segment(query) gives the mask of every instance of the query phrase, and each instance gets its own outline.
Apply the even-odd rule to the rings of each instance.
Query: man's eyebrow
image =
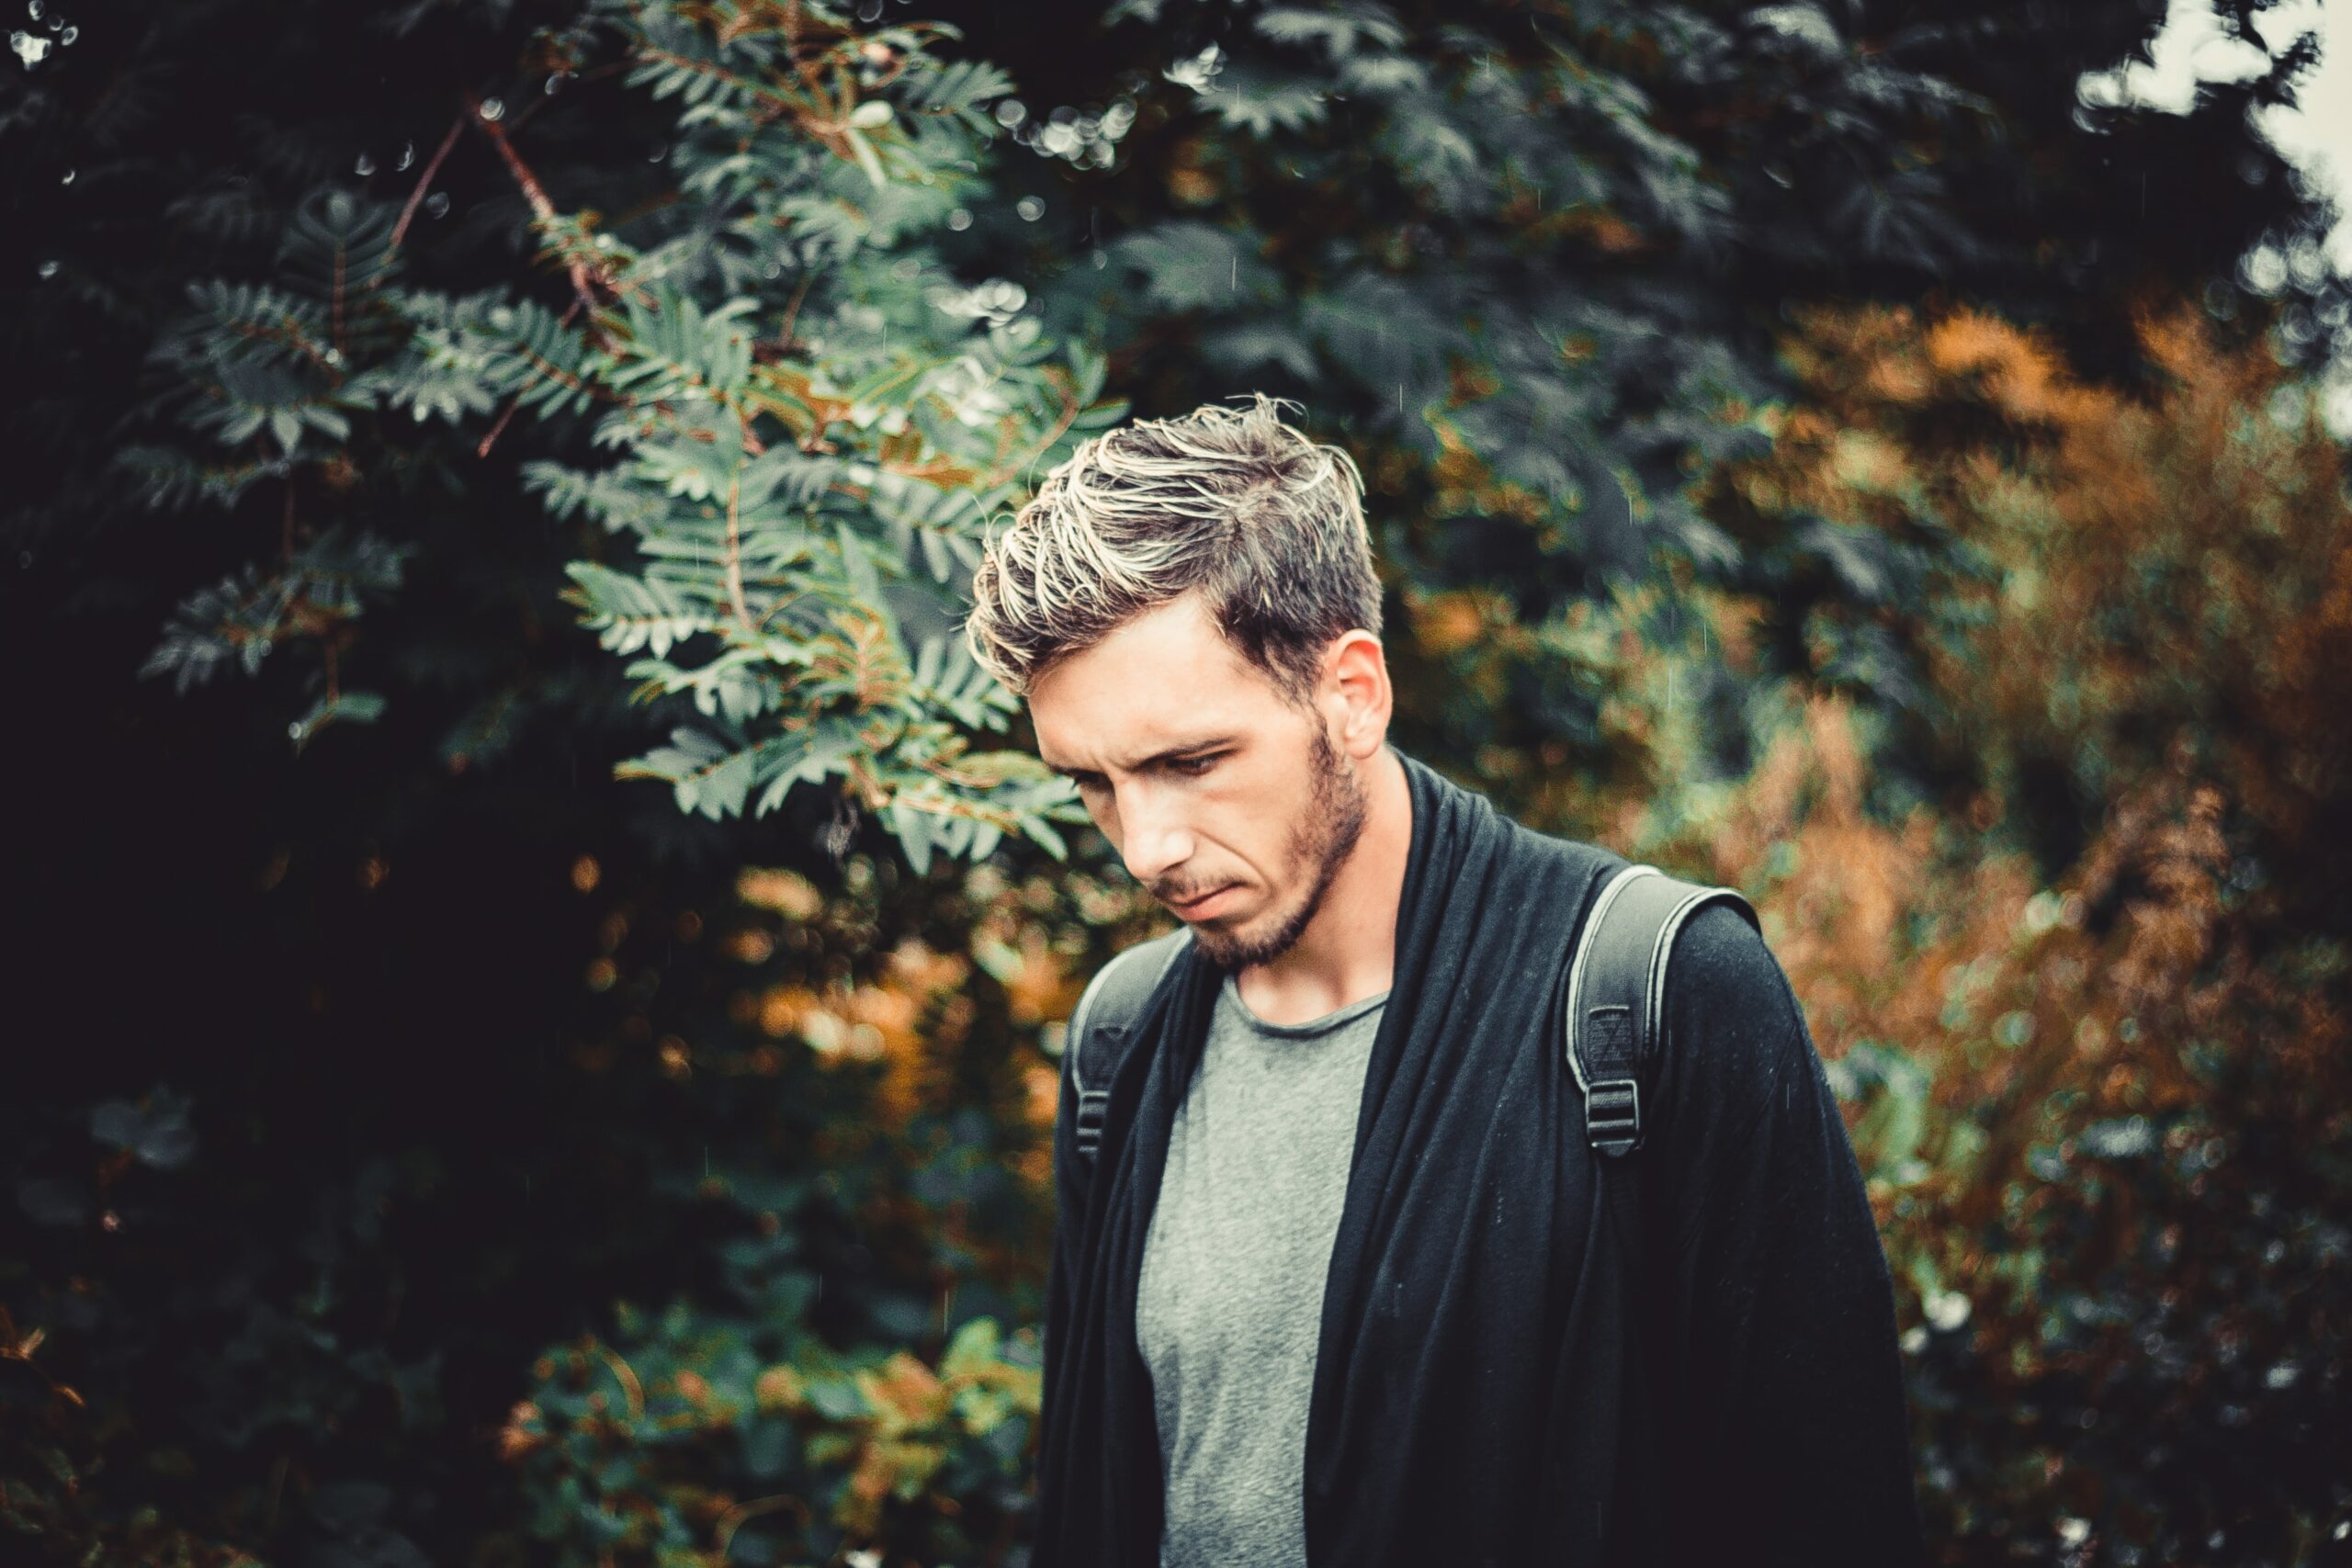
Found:
[[[1159,763],[1232,745],[1239,739],[1232,734],[1216,734],[1193,739],[1158,750],[1128,765],[1126,771],[1141,771]],[[1097,770],[1057,762],[1047,759],[1042,759],[1050,770],[1065,777],[1092,775]]]

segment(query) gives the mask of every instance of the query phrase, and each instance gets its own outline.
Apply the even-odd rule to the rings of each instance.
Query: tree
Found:
[[[1776,532],[1735,532],[1698,501],[1706,475],[1770,444],[1754,411],[1790,389],[1774,348],[1792,308],[1850,299],[1972,300],[2058,333],[2073,358],[2124,385],[2139,377],[2133,301],[2218,288],[2226,302],[2246,246],[2308,209],[2241,111],[2289,90],[2311,47],[2282,50],[2267,77],[2208,96],[2189,117],[2083,105],[2077,81],[2143,46],[2158,17],[2139,1],[2063,9],[1847,6],[1257,6],[1162,2],[1114,7],[1105,27],[1026,25],[989,42],[1028,92],[1013,133],[1040,156],[1007,172],[1039,205],[1035,242],[1002,265],[1039,294],[1052,332],[1107,346],[1115,380],[1146,412],[1176,412],[1248,386],[1291,394],[1360,457],[1393,581],[1391,655],[1407,668],[1407,733],[1429,754],[1464,760],[1510,800],[1528,801],[1563,771],[1607,771],[1597,687],[1553,658],[1487,670],[1495,700],[1464,705],[1443,695],[1463,672],[1416,657],[1426,610],[1496,594],[1535,626],[1688,561],[1702,580],[1772,597],[1795,626],[1814,609],[1900,594],[1907,580],[1874,540],[1789,516]],[[1918,672],[1859,649],[1853,673],[1898,707],[1920,688]],[[1739,726],[1723,725],[1708,769],[1742,770]],[[1804,650],[1785,635],[1763,649],[1775,670],[1801,668]],[[2159,194],[2154,234],[2136,216],[2142,172]]]
[[[2157,1324],[2182,1382],[2113,1385],[2136,1411],[2223,1414],[2312,1280],[2331,1185],[2326,1122],[2292,1122],[2310,1160],[2251,1155],[2189,1174],[2193,1119],[2156,1123],[2128,1077],[2049,1112],[2051,1152],[2104,1162],[2021,1185],[2052,1299],[2119,1314],[2097,1340],[2027,1341],[2031,1305],[1978,1302],[1941,1328],[1972,1270],[2024,1268],[1963,1228],[2008,1194],[2019,1156],[1978,1147],[1984,1106],[2023,1111],[2003,1038],[2021,1012],[2052,1055],[2056,1006],[2121,1012],[2067,965],[2138,962],[2150,1017],[2171,1020],[2205,981],[2153,967],[2181,953],[2234,953],[2214,844],[2328,810],[2324,752],[2296,749],[2292,682],[2165,686],[2162,663],[2055,637],[1995,707],[1942,650],[1983,635],[1972,571],[2023,536],[1940,526],[1908,493],[1875,512],[1831,481],[1856,450],[1819,439],[1797,407],[1876,420],[1906,459],[1955,485],[1973,465],[2027,459],[1990,407],[1939,382],[1915,429],[1805,355],[1780,358],[1783,310],[1823,299],[1973,299],[2044,334],[1995,352],[2170,409],[2144,457],[2192,420],[2130,325],[2139,299],[2205,299],[2260,322],[2226,275],[2247,241],[2297,217],[2276,162],[2221,93],[2178,122],[2075,100],[2154,21],[2141,4],[2018,8],[1134,6],[970,11],[959,42],[818,6],[421,3],[289,18],[240,0],[82,18],[9,82],[14,384],[0,635],[19,681],[28,830],[11,836],[30,910],[1,1111],[11,1229],[0,1245],[0,1476],[47,1551],[617,1561],[827,1554],[865,1544],[927,1561],[1008,1551],[1022,1530],[1023,1325],[1034,1319],[1045,1193],[1040,1086],[1074,983],[1148,918],[1090,835],[1048,858],[1057,806],[1025,769],[972,749],[1011,716],[1000,694],[952,667],[947,629],[967,544],[1110,397],[1171,412],[1250,385],[1299,396],[1373,477],[1408,744],[1544,825],[1722,874],[1784,907],[1825,1041],[1840,1053],[1923,1331],[1948,1516],[1985,1557],[2312,1514],[2312,1472],[2266,1463],[2341,1384],[2301,1360],[2196,1495],[2185,1449],[2111,1518],[2078,1470],[2005,1468],[2020,1390],[2039,1411],[2026,1452],[2055,1450],[2086,1369],[2118,1366],[2146,1271],[2119,1265],[2131,1202],[2287,1247],[2242,1314]],[[2066,748],[2029,673],[2093,684],[2139,716],[2109,736],[2103,773]],[[2255,749],[2197,776],[2151,772],[2162,724],[2200,715]],[[2271,1088],[2212,1092],[2227,1148],[2310,1085],[2301,1062]],[[2136,169],[2209,218],[2124,245]],[[1011,394],[976,424],[939,417],[963,362]],[[2325,950],[2232,989],[2250,1009],[2330,974]],[[2234,658],[2233,615],[2280,607],[2223,594],[2183,627]],[[2068,467],[2040,447],[2033,479],[2074,502],[2121,457]],[[2166,1117],[2181,1091],[2152,1043],[2118,1051]],[[2127,529],[2067,568],[2079,592],[2137,548]],[[2317,919],[2324,856],[2268,865]],[[2268,394],[2225,348],[2199,362],[2233,398]],[[2122,912],[2004,944],[2067,903]],[[2197,1303],[2226,1296],[2229,1259],[2199,1254]],[[1940,1023],[1949,960],[1984,988]]]
[[[736,1029],[723,982],[674,1019],[695,1039],[647,1029],[652,991],[693,992],[673,946],[727,916],[741,853],[841,879],[877,840],[973,850],[1008,825],[1053,838],[1035,765],[963,749],[1010,705],[952,657],[941,581],[1013,475],[1099,420],[1088,363],[1057,366],[997,290],[965,288],[920,246],[978,193],[992,72],[936,60],[927,28],[854,35],[820,8],[731,12],[486,10],[474,28],[429,6],[280,34],[225,3],[92,38],[35,81],[22,119],[51,135],[125,136],[64,189],[153,181],[164,197],[107,209],[127,232],[85,229],[12,329],[69,367],[26,422],[65,437],[16,518],[77,598],[10,623],[20,653],[112,670],[100,707],[62,682],[26,720],[85,739],[83,781],[45,776],[40,810],[72,827],[17,850],[54,902],[34,963],[54,976],[18,1021],[29,1039],[67,1038],[104,994],[103,1048],[12,1063],[9,1280],[10,1517],[55,1552],[405,1551],[424,1539],[438,1556],[525,1528],[488,1442],[548,1342],[714,1267],[680,1235],[732,1235],[677,1172],[774,1160],[777,1136],[863,1115],[862,1089],[829,1099],[798,1071],[727,1133],[702,1113],[639,1119],[673,1068]],[[795,1258],[834,1289],[795,1345],[916,1344],[936,1266],[873,1247],[907,1172],[877,1150],[876,1193],[817,1187],[787,1210]],[[772,829],[695,833],[668,790],[600,788],[650,739],[613,652],[552,634],[584,614],[671,695],[651,715],[746,754],[766,806],[798,774],[861,786],[784,802]],[[977,1238],[1034,1231],[1038,1206],[1001,1168],[1035,1129],[963,1102],[920,1121]],[[279,41],[220,92],[242,123],[174,71],[208,27]],[[341,99],[317,61],[373,57],[405,72],[391,107]],[[88,940],[130,908],[152,923],[141,986],[120,986],[121,950]],[[677,770],[658,748],[645,764],[718,812],[742,806],[750,784]],[[179,1130],[164,1161],[101,1131],[153,1121]],[[660,965],[616,968],[633,919],[662,934]],[[779,967],[814,986],[844,956],[792,943]],[[1016,1281],[964,1295],[970,1309],[1025,1316]],[[177,739],[175,787],[156,797],[156,728]],[[631,1054],[610,1080],[576,1065],[605,1040]],[[1014,1038],[1000,1004],[971,1032],[997,1047]],[[738,321],[747,288],[765,301],[757,335]],[[250,694],[207,674],[248,666]],[[862,940],[906,928],[896,906]]]
[[[2347,984],[2340,850],[2324,827],[2347,787],[2343,716],[2319,678],[2352,637],[2352,510],[2342,446],[2319,424],[2313,387],[2184,306],[2141,324],[2158,391],[2143,397],[2082,380],[2045,338],[1978,312],[1827,311],[1804,317],[1789,350],[1806,393],[1785,410],[1772,457],[1725,472],[1723,506],[1816,515],[1894,540],[1940,539],[1916,594],[1877,618],[1925,673],[1925,733],[1884,725],[1838,672],[1846,627],[1807,626],[1818,666],[1774,702],[1756,704],[1758,767],[1679,811],[1629,799],[1611,835],[1749,889],[1857,1117],[1856,1133],[1905,1298],[1925,1495],[1948,1562],[2268,1562],[2310,1557],[2340,1514],[2347,1379],[2341,1326],[2352,1310],[2336,1261],[2346,1144]],[[1736,651],[1768,609],[1709,596],[1694,607]],[[1931,799],[1892,800],[1875,773],[1917,747],[1909,774],[1939,783]],[[1657,715],[1654,777],[1677,776],[1676,731]],[[1655,716],[1661,682],[1649,659],[1633,689]]]

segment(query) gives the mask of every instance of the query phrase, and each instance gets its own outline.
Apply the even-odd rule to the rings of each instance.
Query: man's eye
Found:
[[[1196,777],[1205,774],[1223,757],[1223,752],[1170,760],[1169,765],[1174,771],[1182,776]]]

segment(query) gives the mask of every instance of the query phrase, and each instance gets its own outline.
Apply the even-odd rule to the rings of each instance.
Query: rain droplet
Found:
[[[560,90],[568,73],[559,72],[549,74],[543,85],[543,93],[550,96]]]
[[[648,155],[648,162],[660,164],[666,156],[669,150],[668,143],[656,143]]]
[[[76,172],[69,167],[63,174],[61,181],[62,185],[71,186],[76,177]]]
[[[973,221],[973,216],[969,210],[959,207],[951,211],[946,220],[948,227],[953,231],[961,231],[968,229]]]
[[[998,104],[993,116],[1001,125],[1010,128],[1020,124],[1026,115],[1025,106],[1016,98],[1008,98]]]
[[[370,155],[362,152],[358,157],[355,165],[355,173],[363,177],[371,176],[376,171],[377,165]]]
[[[1024,221],[1036,221],[1043,214],[1046,205],[1041,198],[1033,195],[1022,197],[1016,204],[1016,211]]]
[[[300,739],[303,732],[303,727],[300,721],[297,720],[289,723],[288,727],[288,734],[290,739]]]
[[[39,276],[44,279],[53,276],[59,269],[59,263],[54,260],[48,260],[40,264],[38,270]]]
[[[480,114],[482,118],[489,121],[496,121],[502,118],[504,111],[504,106],[501,97],[492,96],[482,99],[480,107]]]
[[[60,44],[70,45],[75,42],[78,37],[78,26],[68,26],[63,30],[59,39]]]
[[[881,0],[865,0],[860,6],[857,12],[858,18],[862,21],[869,24],[878,20],[885,9]]]
[[[435,192],[429,196],[424,205],[424,209],[429,217],[437,219],[445,215],[449,209],[450,199],[446,192]]]
[[[19,58],[26,69],[29,70],[51,51],[51,47],[48,39],[37,38],[22,30],[11,32],[9,40],[10,48]]]
[[[43,17],[45,10],[44,0],[28,0],[28,15],[32,19],[39,20]]]
[[[1108,265],[1107,254],[1099,248],[1091,253],[1091,264],[1095,269],[1100,270],[1106,268]]]
[[[53,17],[49,18],[46,24],[49,29],[52,32],[60,31],[65,26],[62,17]]]
[[[414,157],[414,144],[413,141],[404,143],[403,150],[396,165],[397,170],[404,171],[413,164]]]

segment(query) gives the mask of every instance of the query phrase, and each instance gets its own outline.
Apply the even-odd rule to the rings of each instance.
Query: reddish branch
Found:
[[[442,164],[454,147],[469,117],[462,115],[456,118],[424,169],[416,185],[402,209],[390,237],[390,248],[397,250],[427,194]]]
[[[519,407],[521,395],[518,391],[507,403],[503,410],[478,445],[477,457],[486,459],[494,445],[512,420]]]
[[[474,121],[493,144],[540,224],[552,231],[560,222],[557,209],[539,181],[514,146],[503,125],[484,113],[480,97],[469,92],[465,97]],[[595,306],[592,287],[592,275],[584,261],[567,255],[565,262],[580,306],[593,315]]]
[[[523,397],[519,390],[509,400],[502,412],[478,446],[477,457],[486,459],[494,445],[514,417]],[[535,367],[544,374],[575,389],[586,389],[584,384],[535,355],[529,355]],[[576,299],[560,320],[559,326],[568,325],[582,310],[582,303]]]
[[[813,273],[804,273],[792,296],[780,332],[777,351],[779,355],[792,353],[797,345],[796,335],[797,317],[813,278]]]

